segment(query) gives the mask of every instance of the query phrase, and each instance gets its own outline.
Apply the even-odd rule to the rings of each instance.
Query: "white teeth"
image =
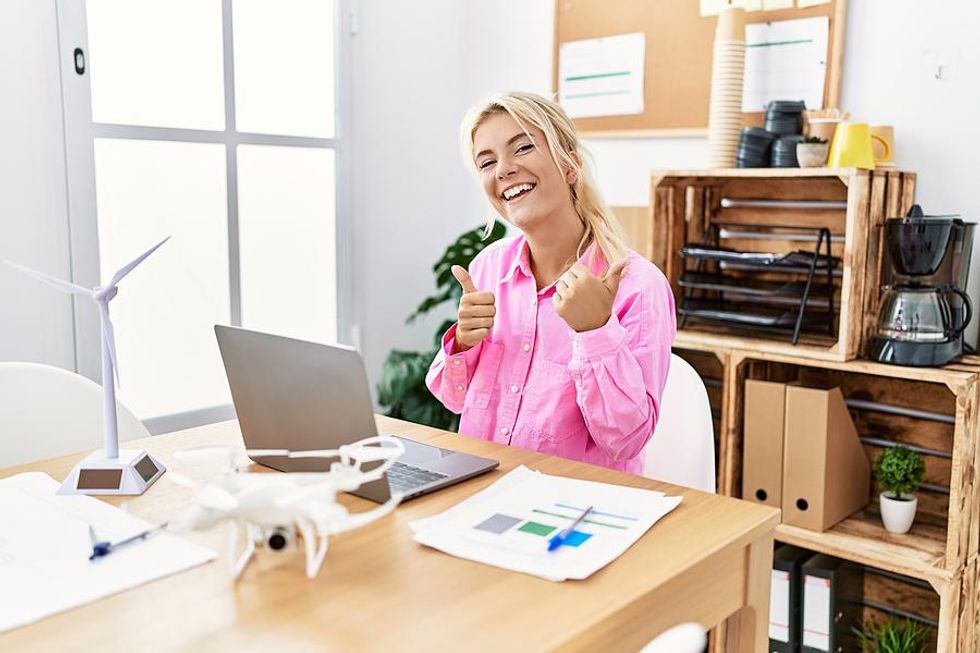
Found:
[[[533,187],[531,184],[525,183],[510,188],[504,191],[503,195],[506,200],[510,200],[518,194],[523,191],[529,191],[533,189]]]

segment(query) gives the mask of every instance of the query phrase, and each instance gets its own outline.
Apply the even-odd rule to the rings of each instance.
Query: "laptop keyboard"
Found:
[[[435,472],[419,468],[399,462],[395,462],[387,473],[389,484],[392,490],[396,492],[404,492],[415,489],[441,479],[447,478],[448,475]]]

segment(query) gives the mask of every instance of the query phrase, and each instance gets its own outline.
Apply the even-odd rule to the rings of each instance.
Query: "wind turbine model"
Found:
[[[101,334],[104,437],[104,450],[96,450],[77,464],[58,490],[59,494],[140,495],[167,470],[163,465],[144,450],[119,450],[115,394],[115,383],[118,376],[113,325],[110,319],[108,305],[118,292],[117,284],[146,258],[167,241],[168,237],[117,271],[106,285],[89,289],[8,261],[7,264],[66,293],[91,296],[100,310]]]

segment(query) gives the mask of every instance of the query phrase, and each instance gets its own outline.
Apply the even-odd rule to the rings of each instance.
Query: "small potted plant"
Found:
[[[906,619],[900,622],[892,618],[885,623],[872,623],[864,631],[853,629],[863,653],[925,653],[930,630],[925,626]]]
[[[875,477],[880,490],[880,511],[885,528],[891,532],[901,534],[907,533],[913,522],[917,506],[917,499],[914,493],[918,488],[924,477],[925,465],[921,457],[914,451],[901,445],[884,450],[878,457],[875,466]]]
[[[824,166],[828,156],[829,144],[827,140],[814,136],[807,136],[800,142],[796,146],[797,159],[801,167],[807,168]]]

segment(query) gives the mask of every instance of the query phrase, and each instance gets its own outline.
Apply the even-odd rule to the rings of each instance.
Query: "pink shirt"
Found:
[[[495,293],[496,313],[491,335],[476,346],[460,354],[454,350],[455,325],[443,336],[443,346],[431,365],[425,382],[433,394],[450,410],[461,415],[459,433],[491,441],[560,456],[636,474],[643,472],[643,450],[656,425],[676,327],[673,294],[661,270],[632,250],[607,324],[586,333],[575,333],[553,309],[554,284],[538,291],[530,267],[529,252],[522,235],[496,242],[481,252],[468,268],[478,290]],[[600,254],[590,271],[601,277],[607,268]],[[589,251],[580,261],[588,267]]]

